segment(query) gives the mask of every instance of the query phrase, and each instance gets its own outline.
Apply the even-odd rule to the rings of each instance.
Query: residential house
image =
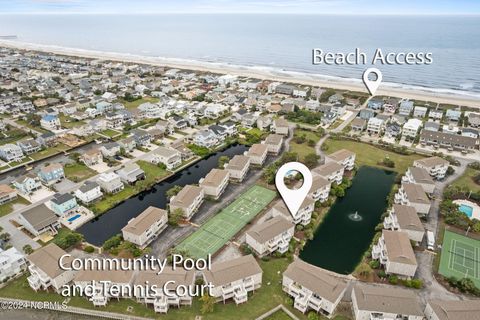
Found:
[[[424,126],[424,130],[438,132],[440,128],[440,124],[436,122],[435,122],[427,121]]]
[[[414,183],[420,185],[426,193],[431,194],[435,191],[435,183],[433,179],[427,170],[419,167],[409,167],[405,174],[402,178],[402,182],[410,183]]]
[[[282,254],[288,251],[290,241],[294,235],[295,225],[290,221],[280,216],[276,216],[262,223],[257,224],[246,232],[246,243],[260,256],[267,255],[277,251]]]
[[[38,173],[38,176],[42,182],[48,185],[61,181],[65,176],[63,165],[59,163],[53,163],[41,168]]]
[[[246,153],[244,154],[250,158],[251,164],[262,166],[264,163],[267,157],[268,150],[268,146],[264,144],[253,144]]]
[[[455,122],[458,122],[462,114],[462,111],[460,110],[448,109],[446,112],[445,117],[447,120]]]
[[[222,301],[225,303],[227,300],[232,298],[236,304],[245,303],[248,299],[248,293],[260,288],[262,283],[262,276],[263,272],[256,260],[252,255],[247,255],[227,261],[213,264],[210,270],[205,270],[203,273],[204,282],[212,285],[214,287],[210,289],[210,295],[214,297],[217,301]]]
[[[278,118],[273,121],[272,129],[276,134],[287,135],[289,134],[289,126],[287,120],[286,120],[282,118]]]
[[[283,273],[282,286],[283,291],[294,299],[293,307],[303,313],[309,310],[320,313],[330,318],[334,313],[336,308],[342,299],[347,289],[347,283],[344,279],[335,276],[330,272],[318,267],[309,264],[297,258],[287,268]]]
[[[415,274],[417,267],[417,263],[415,255],[412,248],[408,234],[403,231],[382,230],[382,235],[379,239],[377,244],[374,245],[372,251],[372,259],[378,260],[385,269],[386,274],[394,274],[402,278],[412,278]]]
[[[480,127],[480,113],[478,113],[470,112],[468,115],[468,121],[471,127],[478,128]]]
[[[436,109],[434,110],[430,110],[429,115],[429,119],[436,120],[442,120],[443,116],[443,110],[440,110]]]
[[[75,196],[83,203],[85,204],[89,204],[102,197],[103,195],[100,186],[95,182],[87,181],[78,189],[74,192]]]
[[[321,177],[331,182],[335,182],[337,184],[341,184],[343,179],[344,169],[343,165],[341,165],[335,162],[328,162],[323,165],[319,166],[312,170],[312,172],[314,176],[316,175]]]
[[[309,194],[315,202],[316,201],[324,202],[328,199],[331,187],[331,183],[332,182],[327,179],[320,176],[314,176],[312,181],[312,185],[310,189]]]
[[[17,145],[21,148],[23,153],[29,155],[27,154],[31,154],[40,151],[41,147],[41,146],[36,140],[32,139],[29,139],[25,140],[17,142]]]
[[[163,135],[169,135],[173,133],[174,131],[174,129],[173,124],[165,120],[160,120],[156,123],[155,127],[160,130],[165,134]]]
[[[266,139],[261,143],[264,143],[268,148],[268,152],[275,154],[275,155],[279,153],[282,147],[283,141],[283,136],[281,135],[275,134],[271,134],[266,137]]]
[[[242,182],[243,180],[246,176],[248,172],[248,170],[250,166],[250,158],[246,156],[242,155],[235,155],[228,163],[225,167],[225,170],[229,172],[230,178],[232,180],[239,181],[237,182]]]
[[[18,146],[13,144],[6,144],[1,146],[0,147],[0,158],[8,162],[16,161],[20,161],[25,157],[22,151],[21,147]]]
[[[54,195],[54,196],[50,201],[51,208],[57,216],[64,217],[76,211],[78,207],[78,204],[75,197],[68,193],[60,194],[58,193]]]
[[[92,166],[100,163],[103,162],[103,156],[101,151],[97,148],[93,148],[89,150],[88,150],[80,156],[80,161],[84,163],[87,166]]]
[[[0,205],[2,205],[11,201],[17,198],[17,191],[9,186],[9,185],[4,184],[0,184]]]
[[[150,206],[136,217],[130,220],[126,226],[122,228],[122,235],[125,240],[135,244],[141,248],[145,248],[149,244],[167,227],[168,217],[167,211],[151,206]]]
[[[356,117],[350,124],[350,125],[353,131],[363,132],[366,128],[367,124],[367,120]]]
[[[381,134],[383,130],[385,121],[379,118],[371,118],[368,120],[367,127],[367,132],[371,134]]]
[[[337,104],[332,105],[331,112],[335,113],[338,117],[340,117],[346,113],[346,105],[345,105],[341,103],[337,103]]]
[[[413,164],[415,168],[416,167],[422,168],[428,171],[431,177],[439,180],[444,178],[446,174],[448,168],[450,164],[447,160],[436,156],[432,157],[422,159],[415,160]]]
[[[113,129],[119,130],[123,129],[123,128],[125,121],[124,115],[121,113],[116,113],[110,112],[106,114],[105,118],[107,125],[108,128]]]
[[[208,130],[201,130],[197,132],[196,132],[193,137],[193,142],[194,144],[199,146],[208,148],[212,148],[218,144],[219,144],[218,138],[217,137],[212,131]]]
[[[345,170],[350,171],[354,169],[355,165],[356,154],[353,152],[349,150],[345,149],[341,149],[328,155],[326,158],[326,161],[329,162],[333,161],[343,166]]]
[[[427,320],[463,320],[478,319],[480,312],[480,305],[477,300],[438,300],[428,300],[424,313]]]
[[[45,129],[51,131],[55,131],[61,129],[61,124],[59,119],[56,115],[48,114],[42,117],[40,121],[40,126]]]
[[[100,174],[96,180],[97,184],[99,185],[102,190],[109,194],[113,194],[119,192],[124,189],[124,185],[119,175],[113,172],[105,172],[101,174]]]
[[[213,132],[216,137],[218,141],[225,141],[225,140],[228,136],[228,135],[225,128],[219,125],[212,125],[208,127],[209,132],[210,131]]]
[[[426,117],[428,112],[428,108],[423,106],[415,106],[414,109],[413,113],[413,117],[418,118],[422,118]]]
[[[136,147],[136,143],[133,137],[128,137],[124,139],[118,141],[119,146],[125,150],[127,152],[132,152]]]
[[[170,213],[177,209],[181,209],[184,214],[184,218],[188,220],[197,212],[203,202],[205,193],[203,188],[196,186],[191,185],[187,185],[175,196],[170,198]]]
[[[404,137],[406,137],[414,139],[417,135],[422,125],[422,121],[418,119],[412,118],[407,121],[403,126],[403,128],[402,132]]]
[[[133,139],[134,139],[137,146],[137,147],[142,146],[148,146],[151,142],[152,137],[148,131],[140,129],[136,129],[133,133]]]
[[[145,178],[145,172],[140,168],[138,164],[131,162],[133,163],[128,163],[121,169],[116,172],[120,177],[122,181],[128,184],[132,185],[136,183],[137,181],[146,179]]]
[[[371,109],[362,109],[361,111],[360,109],[359,117],[360,119],[367,120],[367,122],[370,118],[374,118],[375,116],[375,111]]]
[[[15,248],[12,247],[4,251],[1,247],[0,250],[0,282],[5,282],[10,279],[22,273],[27,267],[25,256]]]
[[[49,208],[45,206],[45,203],[40,205],[23,212],[18,215],[18,223],[20,224],[29,232],[35,237],[47,232],[53,235],[57,234],[57,232],[60,227],[57,216]]]
[[[182,160],[180,152],[174,149],[160,146],[151,153],[148,161],[155,164],[163,163],[168,170],[172,170],[176,168],[182,164]]]
[[[108,158],[112,158],[119,154],[121,150],[121,147],[119,143],[115,142],[110,142],[102,145],[99,149],[103,156],[103,157]]]
[[[143,103],[138,106],[138,109],[143,116],[148,119],[153,119],[160,118],[162,114],[162,108],[159,104],[155,104],[148,102],[144,103]]]
[[[372,98],[367,103],[367,108],[373,110],[381,110],[384,104],[384,102],[382,99]]]
[[[13,181],[13,184],[17,190],[26,195],[28,195],[41,188],[42,186],[40,179],[32,173],[28,173],[28,174],[21,176]]]
[[[280,84],[275,87],[275,93],[288,95],[292,95],[295,88],[293,85],[284,84]]]
[[[414,105],[413,101],[407,100],[402,100],[400,103],[399,110],[399,114],[408,117],[411,113],[414,107]]]
[[[391,138],[397,138],[402,132],[402,127],[396,123],[387,123],[385,130],[385,136]]]
[[[392,286],[381,286],[370,284],[365,284],[357,282],[353,288],[352,293],[352,298],[353,312],[356,320],[370,320],[391,319],[414,320],[423,320],[424,316],[419,302],[416,295],[413,291],[401,288],[397,288]]]
[[[35,140],[42,146],[50,147],[58,145],[57,144],[57,137],[54,133],[50,132],[46,132],[42,134]]]
[[[402,184],[399,190],[395,195],[394,200],[395,204],[399,204],[413,206],[417,212],[424,215],[428,215],[431,205],[431,203],[424,190],[421,185],[413,183],[402,183]]]
[[[161,273],[154,271],[143,271],[137,275],[133,283],[134,286],[145,286],[146,284],[150,285],[153,290],[144,294],[140,293],[136,295],[137,302],[153,306],[154,311],[158,313],[167,313],[170,307],[188,306],[192,304],[193,297],[190,293],[180,294],[176,292],[182,292],[182,288],[190,288],[194,286],[195,282],[195,270],[186,270],[177,266],[174,270],[171,266],[166,266]],[[168,292],[163,291],[165,287]]]
[[[55,292],[60,293],[64,286],[71,282],[75,275],[75,271],[71,270],[63,270],[59,264],[60,259],[66,254],[66,252],[53,243],[47,245],[38,249],[27,257],[29,264],[28,268],[30,275],[27,279],[28,283],[32,289],[36,291],[53,289]],[[67,257],[63,259],[63,265],[69,267],[74,257]]]
[[[199,182],[199,186],[204,190],[204,194],[213,198],[214,199],[218,199],[225,190],[228,184],[229,176],[229,171],[225,170],[217,169],[212,169],[206,176],[205,178],[201,178]]]
[[[394,204],[390,210],[388,216],[384,220],[383,224],[385,229],[395,230],[402,231],[406,232],[410,240],[414,241],[418,243],[422,241],[425,233],[425,229],[421,221],[416,212],[415,208],[409,206]]]
[[[228,137],[229,136],[233,136],[237,134],[238,133],[236,124],[234,122],[230,121],[228,121],[221,123],[220,126],[223,127]]]

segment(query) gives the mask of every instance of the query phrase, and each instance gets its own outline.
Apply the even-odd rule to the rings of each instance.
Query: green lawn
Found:
[[[168,175],[170,174],[170,172],[156,165],[150,163],[146,161],[139,160],[137,163],[144,172],[145,172],[146,178],[143,182],[150,184],[158,182]]]
[[[24,131],[20,129],[16,128],[12,128],[12,129],[2,133],[1,139],[0,141],[0,145],[3,145],[11,143],[15,144],[18,140],[19,141],[28,136],[28,134]]]
[[[270,316],[265,319],[267,320],[291,320],[292,318],[285,312],[281,309],[277,311]]]
[[[115,130],[109,129],[107,129],[103,131],[100,134],[108,137],[111,138],[115,137],[122,134],[121,132]]]
[[[30,155],[31,158],[35,160],[39,160],[56,154],[61,153],[71,148],[66,145],[62,144],[58,144],[57,146],[53,147],[49,147],[45,149]]]
[[[26,122],[28,121],[17,119],[15,122],[22,126],[29,128],[38,132],[45,133],[50,132],[45,129],[39,126],[34,126],[29,123]]]
[[[76,127],[78,127],[84,125],[85,123],[84,121],[80,121],[72,118],[63,114],[59,115],[59,117],[62,127],[69,129]]]
[[[18,196],[17,199],[14,200],[10,202],[0,205],[0,217],[4,216],[13,212],[14,206],[15,205],[19,205],[21,204],[26,205],[30,204],[30,202],[22,197]]]
[[[99,201],[93,204],[90,208],[96,214],[104,213],[106,211],[114,207],[118,204],[127,199],[131,197],[139,192],[133,186],[125,185],[124,189],[117,193],[111,195],[107,195]]]
[[[412,165],[415,160],[423,158],[421,155],[414,154],[410,155],[402,155],[389,151],[364,143],[347,140],[340,140],[328,139],[325,143],[328,147],[325,153],[330,154],[341,149],[347,149],[356,153],[356,163],[358,167],[364,165],[376,167],[388,170],[393,170],[397,172],[402,173],[406,171],[408,167]],[[378,164],[378,162],[383,160],[387,156],[395,162],[395,167],[392,169]]]
[[[294,135],[295,136],[300,136],[305,135],[306,139],[305,143],[299,144],[293,139],[290,142],[290,147],[289,151],[297,153],[299,156],[300,161],[302,161],[305,157],[307,155],[312,153],[316,153],[315,148],[314,146],[309,146],[308,144],[308,140],[312,140],[316,143],[318,142],[321,137],[318,133],[312,131],[299,129],[296,129]]]
[[[480,191],[480,185],[476,184],[474,180],[473,179],[475,176],[480,175],[480,171],[469,167],[467,167],[463,175],[458,178],[458,179],[454,181],[452,185],[455,185],[461,187],[465,187],[472,191],[474,193],[479,193]]]
[[[66,178],[75,182],[79,182],[94,176],[98,173],[97,172],[80,163],[74,163],[72,164],[68,164],[64,166],[64,170]]]
[[[147,102],[156,103],[160,101],[158,98],[149,97],[145,97],[131,102],[129,102],[123,99],[119,99],[119,102],[123,104],[124,105],[126,109],[131,110],[136,108],[140,105]]]

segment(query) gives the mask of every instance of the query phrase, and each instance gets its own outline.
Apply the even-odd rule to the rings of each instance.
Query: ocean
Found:
[[[312,65],[312,48],[321,48],[325,51],[349,53],[358,47],[370,57],[378,47],[385,52],[433,52],[433,63],[429,65],[404,65],[376,66],[382,71],[384,82],[394,86],[415,86],[447,92],[454,90],[459,92],[480,93],[480,16],[389,16],[311,15],[221,14],[209,15],[202,14],[102,15],[72,14],[68,15],[0,15],[0,35],[18,35],[17,41],[90,50],[124,53],[147,56],[184,59],[268,69],[270,71],[319,74],[329,77],[360,79],[363,71],[372,65]]]

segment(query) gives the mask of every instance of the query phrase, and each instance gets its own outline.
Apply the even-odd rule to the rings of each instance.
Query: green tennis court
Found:
[[[466,277],[472,279],[477,286],[480,286],[480,241],[463,236],[446,230],[444,235],[439,272],[444,276],[449,277],[453,276],[457,278],[462,278]]]
[[[179,250],[186,250],[193,258],[205,258],[209,254],[213,254],[221,248],[251,220],[269,204],[274,198],[276,194],[274,191],[258,186],[253,186],[232,203],[206,222],[196,231],[180,243],[176,248]]]

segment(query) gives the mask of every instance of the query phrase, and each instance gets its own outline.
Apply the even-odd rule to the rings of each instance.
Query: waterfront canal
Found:
[[[77,230],[85,236],[85,240],[90,243],[99,246],[103,244],[105,240],[121,232],[121,230],[130,220],[138,215],[149,206],[154,206],[165,209],[167,205],[166,191],[175,186],[183,186],[189,184],[197,184],[201,178],[206,176],[211,169],[218,167],[218,161],[221,156],[227,156],[231,158],[235,155],[241,154],[249,148],[246,146],[237,144],[229,147],[222,151],[215,153],[191,166],[180,171],[174,175],[159,183],[150,189],[128,199],[96,218],[87,223]]]
[[[301,252],[300,258],[309,263],[342,274],[350,274],[361,260],[364,253],[368,248],[374,236],[376,226],[380,221],[381,215],[387,210],[387,197],[394,183],[396,173],[370,167],[361,167],[354,178],[351,187],[346,192],[345,196],[337,200],[331,208],[315,233],[313,240],[309,241]]]

